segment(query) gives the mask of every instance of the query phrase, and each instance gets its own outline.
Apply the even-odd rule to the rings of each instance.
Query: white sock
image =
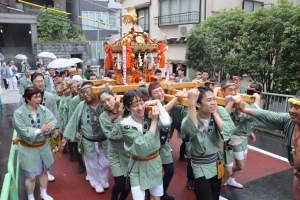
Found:
[[[47,195],[47,189],[42,188],[40,187],[41,194],[43,194]]]
[[[231,182],[235,180],[234,178],[230,177],[229,177],[228,181]]]
[[[35,200],[34,195],[32,194],[30,195],[28,195],[28,200]]]

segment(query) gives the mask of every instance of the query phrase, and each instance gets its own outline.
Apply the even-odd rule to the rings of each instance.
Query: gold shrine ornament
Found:
[[[145,43],[144,37],[140,36],[138,36],[135,38],[137,42],[141,44],[141,43]]]

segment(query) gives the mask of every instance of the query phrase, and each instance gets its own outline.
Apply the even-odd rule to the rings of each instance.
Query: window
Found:
[[[148,32],[149,34],[149,9],[148,7],[146,8],[138,9],[137,12],[137,16],[139,17],[144,16],[144,18],[138,19],[138,25],[140,25],[144,32]]]
[[[159,26],[170,25],[174,25],[192,23],[199,23],[200,21],[200,2],[202,1],[196,0],[160,0],[160,9],[159,13],[160,15],[158,18],[158,22]]]
[[[21,10],[30,11],[30,5],[25,4],[21,3],[16,3],[16,8]]]
[[[243,8],[245,12],[246,13],[250,13],[256,10],[260,7],[263,7],[264,5],[264,3],[262,2],[248,0],[244,0],[243,4]]]
[[[94,21],[90,21],[93,20],[95,20],[99,21],[102,20],[104,22],[108,22],[109,18],[108,17],[108,12],[100,12],[86,11],[82,11],[82,16],[86,18],[90,18],[91,20],[88,20],[82,19],[82,25],[83,30],[97,30],[99,26],[100,29],[108,29],[108,25],[104,25]]]
[[[117,19],[115,18],[109,18],[109,24],[117,25]],[[120,30],[118,28],[111,26],[109,26],[109,29],[112,30]]]
[[[104,41],[99,41],[98,46],[99,56],[97,56],[97,45],[96,47],[97,41],[88,41],[90,45],[91,49],[91,57],[94,58],[104,58],[104,51],[103,44],[104,46]]]

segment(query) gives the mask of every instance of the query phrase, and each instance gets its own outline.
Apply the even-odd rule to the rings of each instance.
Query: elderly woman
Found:
[[[52,170],[54,161],[49,144],[46,142],[47,136],[56,126],[57,121],[51,111],[41,104],[41,92],[36,86],[30,86],[25,91],[23,98],[25,99],[25,103],[16,110],[13,117],[13,126],[18,134],[18,138],[13,141],[16,142],[20,142],[19,149],[21,167],[25,172],[26,179],[25,182],[25,186],[28,196],[28,200],[34,200],[33,194],[35,186],[35,177],[39,174],[40,192],[41,199],[50,200],[54,199],[47,194],[47,182],[48,184],[47,172]]]

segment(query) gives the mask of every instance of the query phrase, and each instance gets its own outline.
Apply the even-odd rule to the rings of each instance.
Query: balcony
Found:
[[[158,24],[158,26],[165,26],[176,25],[187,24],[191,24],[200,23],[200,13],[195,11],[193,12],[180,13],[176,14],[166,15],[154,17]]]

